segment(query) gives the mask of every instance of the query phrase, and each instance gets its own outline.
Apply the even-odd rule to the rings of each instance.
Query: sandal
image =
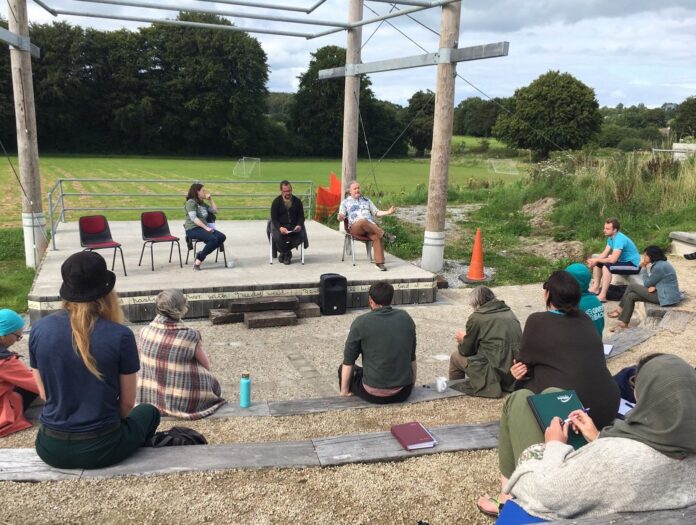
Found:
[[[612,318],[617,318],[620,316],[621,312],[617,310],[615,310],[608,314],[607,313],[607,317]]]
[[[628,329],[629,327],[628,325],[624,326],[620,324],[617,324],[617,325],[611,328],[610,331],[611,332],[615,333]]]
[[[499,501],[497,498],[491,497],[486,493],[477,500],[476,505],[479,511],[484,514],[491,517],[498,517],[501,509],[503,505]],[[495,511],[490,510],[482,505],[482,503],[497,507]]]

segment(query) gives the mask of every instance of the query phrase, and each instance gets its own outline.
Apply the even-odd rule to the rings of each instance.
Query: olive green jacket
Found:
[[[461,355],[468,358],[468,364],[465,370],[469,380],[461,385],[461,390],[470,395],[493,398],[501,397],[503,391],[512,392],[514,379],[510,373],[513,359],[518,356],[522,337],[522,332],[519,321],[509,307],[502,300],[494,299],[477,308],[468,319],[466,326],[466,334],[458,349]]]

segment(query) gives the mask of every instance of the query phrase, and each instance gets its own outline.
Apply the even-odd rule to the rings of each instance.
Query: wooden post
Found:
[[[22,216],[26,263],[27,267],[37,267],[47,247],[47,239],[45,233],[45,217],[42,211],[42,198],[38,156],[36,121],[30,52],[20,50],[10,46],[10,53],[16,123],[17,145],[20,180],[26,194],[22,193]],[[8,0],[8,23],[9,31],[24,38],[29,36],[26,0]]]
[[[455,85],[456,63],[439,63],[437,67],[437,80],[429,186],[428,203],[421,264],[422,268],[432,272],[438,272],[443,268],[445,237],[444,231],[447,199],[448,177],[453,121],[454,89]],[[441,21],[440,51],[458,46],[461,6],[461,1],[443,6]]]
[[[350,185],[357,177],[357,162],[358,146],[360,79],[359,75],[345,76],[343,141],[342,162],[342,197],[348,189]],[[346,64],[356,64],[361,63],[362,26],[347,31]],[[363,0],[350,0],[349,9],[349,22],[357,22],[362,20],[363,14]]]

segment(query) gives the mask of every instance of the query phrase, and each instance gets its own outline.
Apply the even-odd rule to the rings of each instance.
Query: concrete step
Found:
[[[311,303],[299,303],[295,310],[298,319],[316,317],[320,317],[321,314],[319,305],[309,302]]]
[[[234,299],[229,301],[228,306],[230,312],[256,312],[272,310],[294,310],[300,302],[296,296],[270,296],[268,297],[255,297],[240,299]]]
[[[294,311],[274,310],[273,311],[253,312],[244,313],[244,322],[247,328],[261,328],[296,325],[298,320],[297,316]]]

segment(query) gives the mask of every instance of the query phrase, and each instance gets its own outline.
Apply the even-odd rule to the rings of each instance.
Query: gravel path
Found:
[[[479,494],[497,490],[497,456],[495,450],[432,455],[396,463],[355,465],[332,468],[250,471],[234,471],[93,481],[36,483],[0,483],[4,503],[1,523],[274,523],[416,524],[420,519],[431,524],[489,524],[493,521],[477,512],[473,502]],[[304,320],[299,326],[251,331],[239,326],[212,327],[203,321],[190,322],[202,331],[214,372],[222,380],[224,395],[235,403],[240,371],[250,367],[254,381],[254,398],[261,400],[316,397],[336,391],[336,368],[340,361],[343,342],[351,321],[363,311],[350,311],[347,315]],[[280,418],[255,417],[185,423],[205,434],[211,443],[290,440],[385,430],[393,424],[417,419],[427,425],[474,423],[498,420],[503,401],[463,397],[405,406],[374,408]],[[416,321],[419,339],[418,346],[419,383],[432,382],[437,375],[446,375],[448,354],[455,350],[453,335],[456,328],[463,327],[470,310],[466,303],[468,289],[440,290],[437,304],[406,308]],[[696,321],[692,321],[683,333],[660,332],[640,346],[608,362],[613,374],[651,351],[670,351],[696,365]],[[523,323],[529,314],[542,309],[541,286],[537,285],[497,287],[496,294],[511,306]],[[673,257],[682,287],[690,296],[679,308],[696,311],[696,263]],[[31,447],[36,429],[30,429],[0,440],[0,448]],[[294,370],[287,357],[288,353],[299,353],[315,372]],[[26,337],[18,349],[26,353]]]

